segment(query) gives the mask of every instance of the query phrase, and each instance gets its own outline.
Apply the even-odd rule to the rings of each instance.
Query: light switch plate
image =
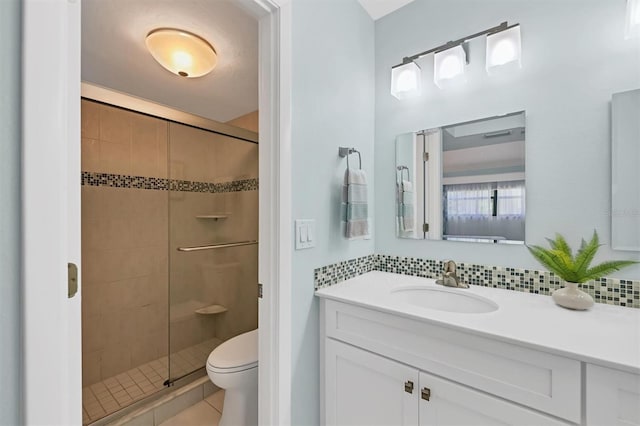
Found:
[[[316,243],[315,240],[316,236],[315,229],[315,220],[306,219],[304,220],[295,220],[295,246],[296,250],[306,249],[310,248],[315,247]]]

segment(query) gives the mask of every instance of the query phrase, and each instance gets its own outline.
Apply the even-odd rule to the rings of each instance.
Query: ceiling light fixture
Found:
[[[467,63],[467,56],[463,45],[458,45],[435,53],[434,58],[434,83],[441,89],[466,82],[465,67]]]
[[[217,63],[217,54],[213,46],[200,36],[194,34],[183,30],[166,28],[152,30],[146,37],[146,44],[147,48],[155,60],[166,69],[174,74],[184,77],[192,78],[204,76],[212,71],[215,67]]]
[[[461,83],[466,81],[465,67],[468,63],[467,42],[472,39],[485,35],[493,38],[491,54],[487,49],[487,72],[498,66],[502,67],[507,64],[516,63],[520,66],[521,49],[520,42],[520,26],[517,24],[509,26],[507,22],[502,22],[501,24],[476,33],[408,57],[404,58],[402,64],[392,67],[391,94],[399,99],[404,99],[412,95],[419,94],[421,81],[420,76],[420,68],[415,62],[421,58],[430,54],[434,53],[434,81],[437,86],[442,88]],[[413,87],[413,81],[417,81],[416,90],[406,91],[400,90],[406,87]],[[406,69],[412,70],[410,74],[404,73]],[[640,0],[628,0],[637,4]],[[417,79],[413,78],[417,74]]]
[[[625,34],[625,38],[628,39],[640,35],[640,0],[627,0],[626,15]]]
[[[493,74],[499,70],[515,69],[521,67],[521,38],[519,25],[514,25],[502,30],[487,35],[486,46],[486,69],[488,74]]]
[[[414,61],[409,61],[392,68],[391,94],[398,99],[404,99],[412,97],[419,96],[421,92],[421,69]]]

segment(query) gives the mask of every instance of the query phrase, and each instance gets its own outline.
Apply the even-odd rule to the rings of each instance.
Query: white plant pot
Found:
[[[586,310],[592,307],[594,303],[593,298],[585,292],[579,289],[577,283],[569,282],[565,282],[565,287],[554,291],[552,295],[554,302],[560,306],[570,309],[577,310]]]

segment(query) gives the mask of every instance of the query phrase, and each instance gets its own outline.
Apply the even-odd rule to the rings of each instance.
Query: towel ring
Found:
[[[342,158],[346,157],[347,161],[347,169],[349,169],[349,155],[352,154],[356,153],[358,154],[359,162],[359,169],[362,169],[361,155],[359,151],[354,148],[340,147],[339,148],[339,156]]]

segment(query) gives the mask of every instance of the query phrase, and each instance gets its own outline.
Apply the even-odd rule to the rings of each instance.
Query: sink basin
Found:
[[[471,293],[465,293],[465,290],[459,290],[444,288],[438,288],[419,286],[407,286],[394,289],[390,292],[392,300],[423,308],[450,312],[465,313],[485,313],[492,312],[498,309],[498,305],[491,300]]]

